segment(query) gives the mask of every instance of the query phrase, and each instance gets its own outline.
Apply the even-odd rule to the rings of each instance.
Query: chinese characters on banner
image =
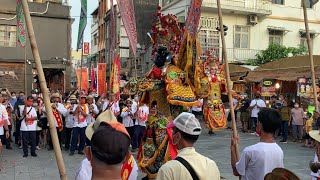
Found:
[[[114,54],[116,55],[114,55],[114,60],[112,69],[110,77],[110,92],[115,94],[120,95],[120,59],[119,55]]]
[[[104,63],[98,63],[98,77],[97,75],[98,83],[97,81],[98,85],[97,85],[98,87],[98,93],[99,95],[106,94],[107,90],[106,81],[106,64]]]
[[[297,96],[298,96],[302,97],[307,98],[313,97],[313,93],[312,80],[311,78],[298,78],[297,83]],[[320,80],[316,79],[316,84],[318,88],[318,81]]]
[[[81,83],[82,90],[83,88],[86,92],[88,89],[88,68],[82,68],[82,70],[81,72],[81,68],[77,68],[76,70],[77,82],[78,87],[80,84]],[[82,83],[80,81],[80,76],[82,76]]]
[[[133,0],[117,0],[117,4],[120,12],[124,27],[126,31],[129,41],[130,46],[135,57],[136,53],[137,42],[136,27],[136,23],[134,9]]]
[[[88,55],[90,52],[90,46],[89,42],[84,42],[83,53],[84,55]]]
[[[265,79],[264,81],[263,79],[263,84],[261,90],[261,96],[268,97],[269,97],[275,94],[276,90],[275,85],[276,84],[275,80],[271,79]]]

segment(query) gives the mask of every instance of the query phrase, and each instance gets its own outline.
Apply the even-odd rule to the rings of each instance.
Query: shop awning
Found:
[[[274,31],[281,31],[285,34],[291,31],[283,27],[269,26],[267,28],[269,32]]]
[[[231,81],[237,81],[244,78],[248,73],[248,72],[252,70],[248,68],[241,65],[233,64],[229,64],[230,76]]]
[[[293,57],[276,60],[272,62],[263,65],[257,68],[253,71],[250,71],[246,77],[245,76],[245,81],[248,82],[259,82],[264,79],[274,79],[286,81],[295,81],[300,77],[311,77],[310,66],[309,56],[295,56],[297,57]],[[318,78],[320,75],[320,56],[314,56],[315,73]]]

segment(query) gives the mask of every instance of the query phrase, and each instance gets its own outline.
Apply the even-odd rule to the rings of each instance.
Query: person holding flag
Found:
[[[54,93],[51,95],[51,99],[52,105],[51,105],[54,117],[54,123],[57,130],[59,142],[61,146],[62,135],[63,127],[63,122],[62,117],[65,116],[66,116],[67,110],[63,104],[61,102],[60,94],[58,93]],[[52,138],[50,138],[49,143],[49,150],[53,150],[53,147]],[[46,113],[46,110],[44,105],[42,111],[44,113]]]

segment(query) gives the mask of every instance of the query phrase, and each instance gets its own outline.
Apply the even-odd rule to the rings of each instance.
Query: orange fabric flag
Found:
[[[82,78],[82,89],[84,89],[87,93],[88,89],[88,75],[89,77],[88,72],[88,68],[82,68],[82,74],[81,72]]]
[[[106,64],[104,63],[99,63],[98,66],[98,74],[97,78],[98,88],[98,93],[99,95],[106,94],[107,90],[106,83]]]

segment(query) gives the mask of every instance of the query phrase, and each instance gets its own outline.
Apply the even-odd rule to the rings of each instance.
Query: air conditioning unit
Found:
[[[249,15],[249,24],[256,25],[258,23],[258,19],[257,15]]]

